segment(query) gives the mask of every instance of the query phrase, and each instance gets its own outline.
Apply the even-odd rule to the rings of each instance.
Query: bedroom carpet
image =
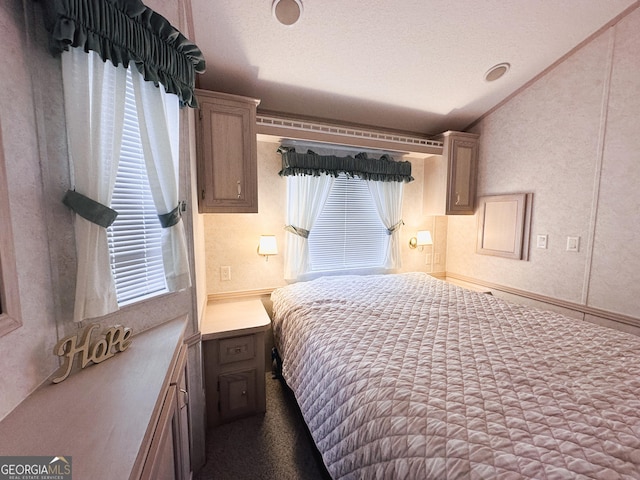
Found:
[[[207,463],[198,474],[194,476],[194,480],[248,480],[259,479],[298,480],[331,480],[310,437],[291,391],[286,388],[281,381],[272,379],[270,372],[266,375],[266,413],[234,421],[208,430],[206,448]]]

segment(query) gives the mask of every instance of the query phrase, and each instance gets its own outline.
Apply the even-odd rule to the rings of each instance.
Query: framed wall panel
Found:
[[[532,199],[533,193],[521,193],[517,194],[498,195],[481,197],[479,201],[478,212],[477,243],[476,253],[496,256],[521,260],[528,260]]]

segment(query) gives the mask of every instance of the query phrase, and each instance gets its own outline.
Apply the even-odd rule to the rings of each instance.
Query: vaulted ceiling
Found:
[[[625,11],[638,6],[639,0],[380,0],[301,0],[303,8],[299,21],[286,27],[272,15],[273,0],[192,0],[195,40],[205,55],[208,70],[198,79],[200,88],[261,98],[260,110],[429,134],[463,129],[539,75]],[[490,83],[483,78],[490,67],[503,62],[510,63],[510,70],[501,78]]]

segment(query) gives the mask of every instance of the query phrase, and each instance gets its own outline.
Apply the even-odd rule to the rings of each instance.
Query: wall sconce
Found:
[[[417,248],[419,245],[421,252],[425,245],[433,245],[432,237],[429,231],[425,230],[423,231],[418,231],[416,237],[410,238],[409,243],[409,247],[413,249]]]
[[[265,256],[267,262],[270,255],[278,255],[277,243],[275,235],[261,235],[260,238],[258,247],[257,252],[260,255]]]

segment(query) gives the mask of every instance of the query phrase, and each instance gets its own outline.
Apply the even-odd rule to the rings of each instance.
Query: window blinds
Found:
[[[130,73],[128,71],[123,136],[118,172],[111,205],[119,214],[115,221],[107,230],[111,265],[116,287],[118,305],[167,289],[163,264],[161,242],[161,227],[151,193],[141,144],[135,100]]]
[[[312,272],[383,267],[389,236],[386,229],[380,220],[366,182],[357,177],[349,177],[342,172],[336,179],[325,205],[309,236],[309,250]]]

